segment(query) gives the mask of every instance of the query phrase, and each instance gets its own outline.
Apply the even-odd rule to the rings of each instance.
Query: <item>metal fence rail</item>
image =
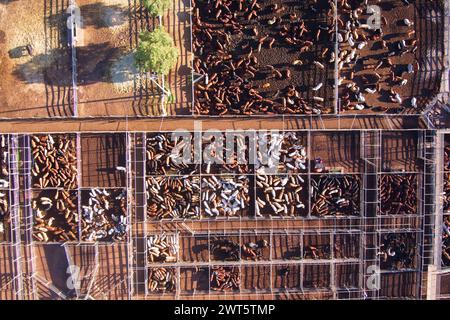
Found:
[[[426,268],[433,260],[432,253],[436,254],[430,243],[436,240],[431,233],[434,228],[434,198],[437,192],[433,188],[435,152],[434,130],[412,130],[418,133],[417,161],[422,159],[424,167],[412,173],[424,178],[418,178],[420,199],[417,213],[407,216],[399,216],[395,223],[379,214],[380,201],[378,179],[380,174],[386,174],[381,168],[384,130],[351,130],[360,136],[360,156],[363,162],[361,168],[355,173],[362,177],[360,212],[359,216],[338,219],[313,217],[309,212],[307,217],[288,218],[244,217],[217,219],[210,218],[198,220],[170,219],[159,221],[147,221],[146,166],[147,132],[126,132],[126,165],[127,173],[126,188],[128,196],[127,204],[128,238],[123,244],[125,251],[126,277],[114,282],[114,290],[127,286],[126,299],[154,299],[162,296],[148,290],[149,268],[159,264],[148,264],[147,249],[147,236],[169,232],[196,237],[216,235],[234,235],[241,242],[250,234],[269,237],[272,243],[279,234],[297,234],[302,237],[302,248],[305,244],[303,238],[315,233],[325,235],[333,248],[337,236],[356,233],[360,235],[357,247],[359,254],[358,258],[345,259],[332,255],[330,260],[290,261],[276,259],[271,250],[269,261],[225,263],[211,261],[190,263],[186,261],[159,265],[174,268],[178,279],[182,278],[188,268],[205,268],[210,272],[213,265],[235,265],[246,278],[250,267],[266,268],[271,280],[275,278],[281,265],[299,266],[301,274],[307,275],[320,265],[327,265],[326,273],[330,283],[327,290],[317,288],[317,292],[325,292],[335,298],[383,298],[385,293],[376,288],[366,288],[369,278],[368,267],[380,265],[378,253],[382,235],[386,233],[412,233],[417,235],[418,255],[418,266],[412,271],[419,282],[419,290],[424,291]],[[18,295],[21,291],[26,299],[38,299],[39,285],[62,297],[68,295],[55,289],[54,285],[36,272],[35,260],[37,243],[33,242],[33,211],[31,207],[32,191],[30,172],[33,164],[29,135],[20,135],[17,144],[11,142],[11,152],[21,158],[11,158],[12,163],[17,162],[17,182],[12,181],[13,186],[19,182],[16,194],[24,192],[23,215],[25,231],[22,242],[23,289],[17,288]],[[306,295],[315,291],[302,285],[294,290],[279,290],[270,279],[270,285],[266,289],[252,292],[242,287],[239,295],[268,294],[275,297],[283,292],[292,298],[297,294]],[[336,285],[339,278],[343,276],[341,265],[353,264],[360,272],[355,286],[347,290]],[[98,284],[101,265],[100,260],[88,283],[88,295],[99,298],[109,296],[100,294]],[[305,132],[307,152],[312,157],[312,135],[323,131],[317,130]],[[172,297],[179,299],[191,296],[178,284]],[[97,246],[98,244],[79,241],[65,245],[88,246]],[[77,156],[79,163],[82,151],[79,147],[81,136],[80,132],[77,136]],[[78,298],[86,298],[84,288],[77,294]],[[78,164],[78,179],[81,180],[82,165]],[[218,293],[209,288],[207,295],[211,297]],[[67,261],[77,263],[69,252]],[[315,226],[307,227],[307,222],[317,221]],[[309,165],[307,176],[313,175]],[[110,249],[115,250],[113,244],[106,244]],[[207,294],[198,291],[193,296]],[[256,174],[249,174],[253,180]],[[393,173],[404,173],[398,170]],[[388,276],[383,272],[382,277]]]
[[[77,77],[77,60],[76,56],[77,40],[77,29],[82,27],[77,25],[79,18],[77,15],[76,4],[75,0],[70,0],[69,5],[71,9],[68,24],[71,22],[71,28],[69,28],[70,36],[69,46],[71,51],[71,57],[72,79],[72,88],[73,96],[72,94],[73,112],[73,116],[78,118],[78,91],[77,82],[78,84]]]

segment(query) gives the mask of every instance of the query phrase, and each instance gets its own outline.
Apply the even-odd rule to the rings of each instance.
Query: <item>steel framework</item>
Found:
[[[402,132],[413,132],[418,137],[415,161],[420,164],[419,169],[408,173],[417,175],[418,187],[418,205],[416,214],[392,217],[380,215],[380,176],[386,174],[405,174],[402,170],[387,171],[382,169],[383,157],[382,152],[385,135],[392,131],[378,130],[351,130],[359,136],[359,154],[362,161],[361,169],[351,173],[361,177],[360,200],[360,215],[350,217],[318,217],[311,215],[311,201],[308,201],[308,214],[304,217],[260,217],[248,216],[221,218],[203,218],[199,220],[179,219],[148,220],[147,212],[146,132],[127,132],[124,137],[126,144],[125,157],[127,173],[126,178],[128,234],[124,243],[108,243],[79,241],[64,243],[40,243],[33,240],[33,223],[31,172],[33,162],[31,151],[30,135],[10,135],[11,208],[12,216],[11,243],[1,244],[8,247],[16,258],[14,270],[14,291],[17,299],[43,299],[45,290],[60,299],[108,299],[114,291],[125,292],[124,299],[137,299],[214,297],[218,293],[210,289],[185,289],[180,281],[186,281],[189,270],[207,270],[208,275],[214,265],[235,266],[246,280],[250,282],[248,274],[259,268],[267,271],[268,287],[243,287],[238,293],[243,297],[253,297],[262,295],[294,297],[321,294],[328,297],[344,299],[387,298],[386,292],[371,284],[372,269],[383,279],[409,273],[413,274],[418,285],[414,292],[404,298],[426,297],[428,266],[436,264],[440,239],[434,235],[434,231],[439,229],[439,219],[435,213],[441,206],[436,204],[438,193],[435,188],[439,174],[436,169],[439,157],[438,140],[434,130],[407,130]],[[294,260],[280,259],[277,247],[271,247],[268,259],[254,262],[241,259],[235,262],[208,261],[183,261],[180,251],[176,264],[148,264],[147,237],[163,233],[177,234],[181,239],[206,237],[209,244],[212,235],[234,236],[239,243],[244,243],[249,236],[266,237],[271,244],[283,242],[288,237],[297,238],[302,258],[304,249],[315,236],[325,240],[331,249],[331,258],[323,260],[304,259]],[[68,265],[78,266],[84,270],[83,285],[73,291],[61,289],[41,274],[36,267],[37,247],[62,246]],[[386,272],[380,269],[379,250],[383,235],[391,233],[414,234],[417,241],[417,264],[415,269]],[[149,268],[158,266],[174,268],[178,280],[175,292],[156,295],[148,290]],[[107,289],[99,290],[100,274],[105,266],[116,261],[102,259],[105,253],[125,250],[124,274]],[[287,288],[278,288],[279,270],[283,266],[298,268],[300,276],[298,286]],[[343,258],[335,255],[334,248],[338,237],[348,237],[355,235],[353,246],[358,249],[355,257]],[[91,189],[82,186],[81,141],[83,132],[73,135],[77,143],[78,192]],[[318,129],[303,131],[308,152],[312,156],[312,135],[333,132]],[[318,272],[325,276],[327,286],[314,289],[308,287],[312,280],[317,281]],[[316,175],[309,165],[307,172],[303,174],[311,187],[311,179]],[[356,280],[347,280],[349,270],[357,270],[358,276]],[[67,278],[76,278],[76,270],[68,269]],[[79,261],[86,253],[90,258]],[[22,225],[17,222],[22,212]],[[255,179],[255,174],[249,174],[249,179]],[[20,236],[20,228],[25,232]]]

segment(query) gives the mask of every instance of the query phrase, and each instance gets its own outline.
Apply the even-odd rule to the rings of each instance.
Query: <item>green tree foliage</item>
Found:
[[[144,0],[144,5],[147,9],[150,14],[155,17],[158,16],[162,16],[165,12],[171,8],[172,4],[172,0]]]
[[[157,27],[154,31],[150,32],[146,31],[140,34],[140,42],[135,55],[136,64],[141,71],[150,72],[154,72],[160,74],[167,75],[175,64],[178,56],[178,51],[174,44],[174,42],[170,35],[161,27]]]

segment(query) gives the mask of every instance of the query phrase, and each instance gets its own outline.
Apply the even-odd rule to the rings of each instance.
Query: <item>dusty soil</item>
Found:
[[[77,65],[79,96],[79,116],[137,116],[160,115],[162,111],[160,105],[160,91],[145,75],[141,75],[134,65],[133,51],[138,46],[138,36],[141,31],[147,30],[151,31],[158,24],[157,20],[151,17],[145,9],[134,2],[123,0],[83,0],[77,2],[80,8],[84,25],[81,31],[81,39],[77,49]],[[187,92],[190,91],[187,66],[189,59],[187,51],[188,21],[183,13],[185,9],[184,2],[173,0],[173,8],[163,18],[163,24],[165,28],[172,36],[180,54],[177,64],[165,79],[166,86],[174,95],[173,101],[169,102],[166,108],[168,114],[185,114],[189,113]]]
[[[155,85],[148,79],[139,75],[135,67],[132,52],[137,47],[139,31],[152,30],[156,20],[149,17],[145,9],[126,0],[85,0],[77,1],[81,14],[82,28],[78,29],[78,40],[76,52],[77,66],[78,110],[74,109],[71,61],[71,50],[68,46],[67,12],[68,1],[35,1],[20,0],[0,2],[0,62],[0,99],[3,103],[0,112],[0,117],[11,118],[71,117],[75,112],[80,116],[137,116],[160,115],[159,92]],[[173,8],[162,18],[166,29],[172,36],[180,54],[176,65],[165,80],[166,86],[173,94],[173,98],[166,106],[167,114],[190,114],[191,88],[189,65],[191,60],[190,55],[189,22],[185,3],[174,0]],[[25,46],[30,44],[33,48],[32,55],[27,54]],[[23,23],[12,25],[9,21],[22,21]]]
[[[63,26],[66,5],[60,6],[53,1],[52,5],[44,1],[39,1],[17,0],[17,1],[0,2],[0,72],[2,76],[0,80],[0,100],[2,104],[0,111],[0,117],[11,118],[50,117],[63,117],[71,115],[72,105],[72,94],[70,84],[71,75],[69,54],[67,47]],[[26,45],[32,45],[32,55],[27,54]],[[12,25],[11,21],[21,21]]]
[[[443,196],[442,203],[443,205],[442,210],[443,214],[442,219],[443,228],[442,235],[442,247],[441,264],[444,268],[450,266],[450,260],[448,257],[449,253],[450,237],[445,230],[448,226],[450,221],[449,217],[450,205],[450,167],[449,169],[450,161],[450,135],[446,134],[444,137],[443,164],[443,168],[441,169],[443,173],[443,188],[442,192]]]
[[[64,133],[73,132],[116,132],[133,131],[137,132],[154,131],[172,131],[182,128],[188,131],[196,130],[196,125],[201,124],[204,130],[213,129],[213,131],[231,129],[238,130],[253,129],[257,128],[263,130],[278,130],[282,128],[301,130],[319,130],[323,129],[338,130],[355,129],[359,130],[368,128],[375,129],[395,130],[400,129],[422,129],[427,128],[418,116],[404,117],[381,117],[373,115],[365,117],[344,117],[336,119],[336,117],[312,117],[302,118],[296,117],[276,118],[270,117],[258,118],[248,117],[239,119],[231,118],[223,118],[222,122],[214,118],[189,119],[185,118],[159,118],[149,117],[137,119],[123,118],[111,120],[107,119],[45,119],[38,121],[27,119],[20,119],[4,121],[0,127],[0,132],[7,133],[26,133],[60,132]]]
[[[13,256],[11,247],[7,245],[0,245],[0,300],[10,300],[15,299],[14,286],[11,282],[14,276],[14,267],[12,263]]]
[[[103,135],[101,134],[84,134],[81,138],[82,170],[81,187],[93,187],[114,188],[126,186],[126,176],[124,171],[117,170],[117,167],[126,167],[126,149],[125,134],[119,134]]]
[[[333,169],[342,169],[344,172],[349,173],[355,172],[356,173],[362,172],[363,168],[362,167],[360,149],[360,136],[359,132],[351,132],[337,131],[335,132],[313,132],[311,135],[311,139],[310,143],[311,147],[311,155],[310,160],[312,161],[317,158],[321,158],[326,168]],[[312,172],[314,167],[311,163]]]
[[[419,136],[417,132],[413,131],[404,132],[394,131],[384,131],[382,137],[381,155],[382,159],[382,170],[387,172],[392,171],[414,171],[418,170],[419,160],[418,162],[417,156],[419,151],[418,147],[419,141]]]
[[[399,272],[401,273],[381,274],[381,284],[380,297],[385,299],[394,298],[418,298],[417,292],[417,288],[419,280],[417,272]]]
[[[98,245],[98,260],[95,259],[95,245],[68,245],[68,253],[72,263],[79,268],[80,292],[81,295],[88,293],[88,285],[92,282],[91,296],[97,300],[104,300],[108,299],[119,300],[128,299],[129,287],[128,289],[127,274],[128,270],[126,257],[127,251],[125,244],[116,244],[112,245]],[[66,273],[69,262],[65,253],[64,248],[59,245],[49,244],[41,244],[36,247],[36,271],[39,276],[54,285],[66,295],[70,297],[75,295],[75,291],[67,288],[67,282],[69,280],[69,273]],[[49,294],[49,288],[41,284],[39,284],[37,292],[40,299],[56,299]],[[94,273],[94,267],[98,263],[99,268],[95,278],[93,277]]]
[[[84,0],[78,2],[82,19],[82,27],[79,32],[79,38],[76,49],[77,55],[77,70],[78,86],[79,114],[84,116],[107,115],[129,114],[127,108],[131,101],[124,102],[120,100],[133,98],[133,85],[138,73],[133,64],[130,23],[129,24],[130,7],[128,1],[120,0]]]

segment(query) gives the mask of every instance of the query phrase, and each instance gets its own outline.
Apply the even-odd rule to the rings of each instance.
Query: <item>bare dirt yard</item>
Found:
[[[1,0],[0,5],[0,96],[1,105],[0,117],[10,118],[39,117],[63,117],[71,115],[72,105],[72,99],[70,57],[67,45],[66,35],[63,31],[65,9],[68,1],[37,1],[23,0],[7,1]]]
[[[68,0],[0,0],[0,102],[1,100],[0,118],[31,118],[79,116],[83,117],[138,116],[160,115],[163,111],[161,105],[161,92],[148,76],[139,73],[134,64],[133,52],[138,44],[140,32],[146,30],[151,31],[159,24],[158,19],[150,17],[146,9],[141,6],[140,1],[116,0],[80,0],[76,2],[80,19],[77,23],[75,50],[70,45],[70,32],[68,25],[70,8]],[[163,16],[161,22],[164,27],[172,36],[179,52],[179,59],[169,75],[164,78],[164,87],[171,92],[171,98],[166,100],[165,110],[168,115],[190,114],[192,109],[191,104],[190,38],[190,18],[187,12],[187,4],[180,0],[174,0],[172,9]],[[73,69],[72,58],[73,52],[76,63]]]
[[[159,115],[163,113],[161,105],[161,92],[155,83],[150,80],[148,75],[140,74],[135,65],[133,53],[139,42],[139,33],[143,31],[151,31],[159,24],[158,19],[151,17],[146,10],[140,5],[140,1],[116,0],[81,0],[76,2],[80,9],[82,25],[79,36],[76,52],[77,59],[78,111],[79,116],[140,116]],[[169,75],[165,77],[164,87],[172,92],[173,98],[166,100],[165,111],[170,115],[190,113],[188,94],[190,80],[188,64],[190,60],[186,51],[191,42],[186,39],[190,34],[188,24],[188,15],[183,13],[185,9],[183,2],[174,0],[172,9],[167,12],[162,18],[162,24],[172,37],[179,52],[178,62]],[[161,76],[157,80],[162,83]]]

